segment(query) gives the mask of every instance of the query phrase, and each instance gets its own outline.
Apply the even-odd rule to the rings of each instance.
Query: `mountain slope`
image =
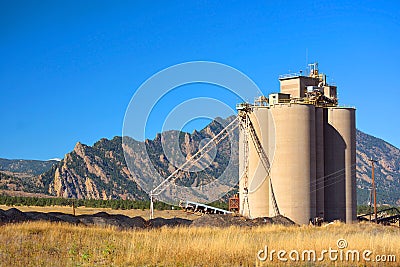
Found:
[[[377,187],[377,202],[383,204],[400,205],[400,150],[392,145],[380,139],[364,133],[358,130],[356,135],[357,141],[357,175],[358,197],[358,204],[367,204],[369,200],[369,190],[371,186],[371,176],[372,168],[369,159],[377,160],[375,167],[375,176]]]
[[[68,153],[62,161],[45,173],[39,176],[39,180],[45,184],[46,190],[52,195],[63,197],[86,198],[100,198],[107,199],[111,198],[148,199],[147,194],[140,189],[134,181],[136,177],[146,177],[152,181],[152,174],[149,170],[152,165],[164,179],[177,169],[168,161],[168,157],[163,153],[161,133],[153,140],[145,140],[145,147],[150,160],[146,160],[139,152],[132,150],[131,158],[133,163],[132,174],[128,171],[122,148],[122,137],[115,137],[111,140],[102,139],[90,147],[78,142],[72,152]],[[162,133],[166,144],[173,143],[168,141],[178,136],[179,147],[177,152],[172,148],[167,148],[172,153],[182,153],[186,157],[192,155],[197,151],[200,144],[205,138],[211,138],[224,129],[220,123],[214,121],[199,132],[195,130],[192,134],[173,131]],[[207,184],[224,171],[231,153],[228,142],[223,141],[217,149],[215,158],[210,167],[196,174],[185,172],[180,173],[180,179],[177,180],[177,184],[186,185],[196,185]],[[130,138],[132,146],[143,144]],[[237,165],[237,153],[232,153],[234,161]],[[237,166],[236,173],[227,173],[231,177],[237,177]],[[234,118],[228,118],[225,122],[229,122]]]
[[[93,147],[87,146],[78,142],[72,152],[68,153],[62,161],[47,172],[39,176],[46,186],[46,188],[50,194],[62,197],[77,198],[92,198],[101,199],[118,198],[143,199],[148,196],[137,187],[136,183],[132,181],[130,174],[126,166],[123,156],[121,137],[116,137],[111,140],[102,139],[94,144]]]
[[[30,193],[48,193],[44,186],[44,184],[38,179],[38,175],[48,170],[53,166],[59,162],[51,160],[50,161],[28,160],[17,160],[1,159],[0,157],[0,189],[4,192],[9,192],[12,194],[13,191],[25,192]]]
[[[34,160],[13,160],[0,158],[0,171],[6,172],[19,173],[24,173],[24,174],[33,176],[41,174],[51,168],[51,166],[57,163],[57,161],[53,160],[46,161]]]
[[[0,172],[0,190],[15,191],[23,191],[29,193],[46,193],[42,183],[38,182],[38,181],[36,177],[35,178],[29,177],[20,177],[11,175],[8,173]]]

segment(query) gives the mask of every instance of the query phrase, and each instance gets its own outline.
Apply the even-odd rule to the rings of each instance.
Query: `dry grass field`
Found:
[[[85,227],[66,224],[43,222],[29,222],[31,223],[11,224],[0,226],[0,266],[7,266],[256,266],[284,265],[289,266],[313,266],[317,265],[332,266],[400,266],[400,229],[396,227],[388,227],[365,224],[346,225],[342,224],[333,224],[325,227],[295,226],[288,227],[272,225],[254,228],[236,228],[183,227],[122,231],[111,228]],[[290,261],[288,254],[284,255],[288,260],[286,263],[277,259],[276,252],[272,262],[268,259],[263,261],[257,258],[258,250],[264,249],[267,244],[269,252],[282,249],[286,251],[298,250],[300,254],[300,261]],[[303,250],[315,250],[318,258],[323,250],[329,250],[329,248],[339,251],[337,261],[331,261],[326,253],[324,260],[315,262],[301,261]],[[359,250],[361,259],[355,262],[345,260],[346,250]],[[385,255],[387,261],[390,255],[396,255],[396,262],[376,263],[376,255]],[[349,245],[343,249],[338,249],[337,239],[345,239]],[[361,258],[364,250],[369,250],[373,253],[368,258],[372,260],[367,262]],[[340,260],[340,250],[344,260]],[[295,258],[296,254],[290,255]]]

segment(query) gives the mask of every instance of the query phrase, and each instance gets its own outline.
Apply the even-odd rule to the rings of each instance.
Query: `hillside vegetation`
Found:
[[[3,172],[0,172],[0,190],[4,190],[21,191],[32,193],[46,193],[44,189],[42,184],[38,181],[37,177],[20,177],[13,175],[7,174]]]
[[[21,159],[17,160],[13,160],[0,158],[0,171],[9,171],[15,173],[23,173],[33,175],[37,175],[41,174],[50,169],[51,166],[57,163],[57,161],[53,160],[46,161],[34,160],[23,160]]]

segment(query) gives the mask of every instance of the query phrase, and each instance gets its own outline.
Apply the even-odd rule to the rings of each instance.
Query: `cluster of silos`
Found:
[[[246,112],[269,159],[271,167],[268,174],[261,162],[260,156],[245,127],[241,127],[239,139],[239,172],[242,176],[239,183],[240,205],[240,211],[243,215],[253,217],[268,217],[276,215],[272,205],[272,190],[281,215],[285,216],[300,224],[308,224],[310,220],[316,217],[322,217],[326,221],[339,220],[349,222],[356,221],[355,147],[355,109],[335,106],[327,106],[311,104],[304,102],[288,101],[287,94],[274,94],[269,97],[269,105],[259,105],[255,104]],[[296,78],[301,80],[301,76]]]

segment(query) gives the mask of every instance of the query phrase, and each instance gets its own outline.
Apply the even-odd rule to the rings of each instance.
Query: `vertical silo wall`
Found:
[[[282,215],[288,217],[297,223],[302,224],[308,224],[310,218],[316,217],[316,191],[312,192],[312,188],[311,183],[315,185],[316,171],[316,147],[315,136],[316,132],[315,125],[315,107],[312,105],[296,105],[284,104],[271,106],[272,113],[275,127],[275,141],[276,147],[272,165],[271,174],[272,182],[278,206]]]
[[[269,186],[267,172],[262,164],[252,139],[250,135],[248,135],[248,158],[249,156],[248,165],[248,197],[249,209],[247,203],[244,203],[244,194],[241,195],[240,200],[240,208],[241,214],[254,218],[259,217],[267,217],[269,214]],[[258,137],[267,155],[269,156],[269,131],[271,131],[271,111],[266,107],[254,107],[253,112],[249,113],[249,117],[254,127]],[[243,171],[245,160],[243,157],[244,153],[244,132],[242,131],[240,135],[240,142],[241,149],[239,153],[240,162],[242,162],[242,167],[239,168],[241,174]],[[244,192],[244,179],[242,178],[239,184],[239,189],[241,193]]]
[[[329,170],[324,175],[332,175],[325,178],[325,182],[329,184],[333,184],[331,188],[328,188],[328,196],[325,196],[326,200],[325,203],[330,202],[330,198],[336,199],[336,203],[329,203],[328,207],[338,211],[334,214],[329,214],[334,216],[329,216],[327,220],[338,219],[350,224],[356,220],[356,210],[357,206],[356,189],[356,176],[355,172],[356,156],[356,139],[355,116],[355,108],[328,108],[327,138],[329,138],[327,151],[330,157],[325,161],[329,166]],[[332,183],[337,181],[337,185]]]
[[[326,114],[323,108],[315,108],[315,135],[316,141],[315,139],[316,145],[316,184],[310,184],[311,190],[313,190],[317,193],[315,194],[316,200],[316,215],[323,218],[325,210],[324,209],[324,172],[325,174],[324,165],[324,122],[326,119]]]

